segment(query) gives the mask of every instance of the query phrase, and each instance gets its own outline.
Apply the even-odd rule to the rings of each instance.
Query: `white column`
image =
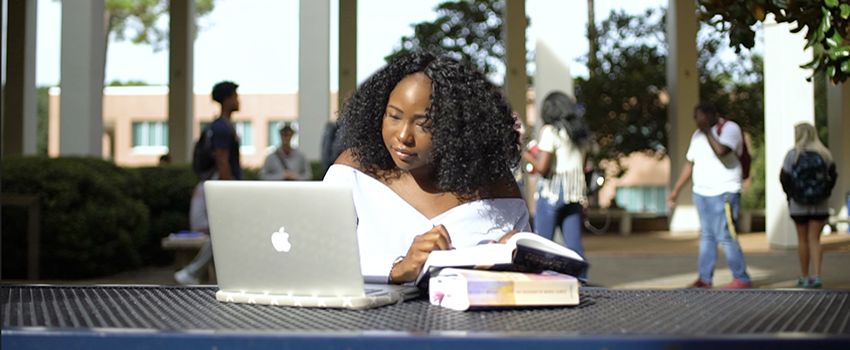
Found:
[[[846,81],[838,86],[828,85],[829,141],[829,148],[837,164],[838,178],[830,200],[830,208],[834,208],[840,217],[848,217],[847,194],[850,189],[850,138],[847,137],[850,133],[850,81]],[[839,232],[848,232],[848,224],[842,223],[836,226]]]
[[[766,166],[766,228],[769,245],[778,248],[789,248],[797,246],[796,230],[788,212],[786,197],[777,178],[787,152],[794,144],[794,125],[800,122],[814,123],[814,92],[812,83],[805,81],[812,71],[798,67],[812,60],[813,55],[811,49],[803,50],[806,41],[803,33],[793,34],[789,31],[794,28],[787,24],[777,24],[771,16],[765,21],[764,30],[765,41],[764,68],[765,103]]]
[[[526,121],[526,93],[527,87],[526,58],[526,42],[525,38],[527,23],[525,4],[525,0],[519,1],[505,1],[504,16],[504,32],[506,52],[506,65],[505,88],[508,99],[513,109],[519,116],[520,120]]]
[[[338,70],[339,74],[338,91],[338,109],[342,107],[346,97],[355,91],[357,86],[357,0],[339,0],[339,22],[338,35],[339,39],[338,46],[339,51]]]
[[[37,99],[37,89],[35,83],[37,0],[20,0],[18,1],[9,1],[8,6],[6,49],[6,85],[4,89],[5,96],[3,105],[2,150],[3,156],[24,154],[31,155],[36,153]]]
[[[329,120],[330,102],[330,4],[329,0],[300,0],[299,33],[299,80],[298,103],[299,139],[299,147],[311,161],[320,159],[321,136],[325,123]]]
[[[169,57],[169,113],[168,117],[169,137],[168,143],[171,162],[175,164],[190,164],[192,158],[194,114],[193,103],[194,99],[193,90],[193,58],[195,30],[195,0],[170,0],[170,25],[169,38],[170,42]]]
[[[685,157],[692,135],[696,128],[693,118],[693,110],[699,102],[699,75],[697,65],[696,35],[698,26],[694,1],[669,1],[667,13],[668,53],[667,66],[667,79],[671,102],[668,106],[668,118],[670,127],[667,152],[671,159],[671,189],[677,180],[682,168],[686,161]],[[671,233],[688,232],[698,232],[700,227],[698,214],[693,202],[692,182],[688,182],[681,190],[678,196],[677,205],[670,218],[669,227]]]
[[[76,0],[72,2],[67,1],[62,5],[60,82],[62,91],[60,99],[60,154],[102,157],[103,115],[102,110],[104,70],[105,31],[104,22],[104,0]]]

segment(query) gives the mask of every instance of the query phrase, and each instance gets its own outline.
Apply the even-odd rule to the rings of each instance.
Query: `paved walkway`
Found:
[[[650,232],[621,236],[615,233],[600,235],[585,234],[583,240],[590,264],[589,281],[594,286],[614,288],[657,288],[666,289],[683,288],[697,279],[697,257],[699,238],[696,234],[672,235],[668,232]],[[749,233],[738,236],[748,262],[748,268],[756,288],[774,289],[779,288],[793,288],[799,275],[799,265],[796,250],[770,250],[765,233]],[[822,280],[826,289],[850,289],[850,234],[841,233],[822,236],[825,254],[823,265]],[[45,283],[104,284],[174,284],[171,267],[157,267],[138,270],[98,279],[79,281],[41,281]],[[720,249],[714,282],[715,286],[723,286],[733,279]]]
[[[697,279],[697,257],[699,242],[699,234],[672,235],[668,232],[652,233],[639,233],[624,237],[613,234],[597,236],[584,236],[584,242],[590,264],[589,280],[591,284],[610,288],[683,288]],[[748,266],[748,270],[756,288],[793,288],[800,273],[799,262],[796,249],[786,250],[770,249],[764,232],[741,234],[739,238]],[[850,289],[850,233],[823,235],[822,242],[825,251],[821,277],[826,289]],[[731,282],[732,277],[720,248],[714,279],[714,285],[720,287]]]

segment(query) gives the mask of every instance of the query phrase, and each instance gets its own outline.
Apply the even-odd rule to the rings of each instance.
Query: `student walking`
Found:
[[[737,240],[733,235],[738,217],[743,169],[740,159],[744,152],[744,139],[740,126],[734,122],[720,118],[712,104],[702,103],[695,108],[694,118],[698,129],[693,133],[686,156],[687,161],[682,169],[678,180],[668,197],[668,205],[674,208],[680,190],[689,179],[693,178],[693,200],[699,215],[701,230],[701,236],[698,260],[699,277],[689,288],[710,288],[718,251],[717,247],[719,242],[723,247],[727,263],[733,274],[733,281],[724,288],[729,289],[752,288],[752,282],[747,272],[745,259]]]
[[[805,288],[819,288],[823,285],[820,278],[823,256],[823,252],[820,242],[821,233],[829,216],[828,200],[837,178],[836,165],[829,150],[822,144],[813,125],[806,123],[795,125],[795,145],[786,155],[780,175],[780,181],[788,199],[790,217],[795,223],[798,239],[798,255],[802,272],[795,286]]]

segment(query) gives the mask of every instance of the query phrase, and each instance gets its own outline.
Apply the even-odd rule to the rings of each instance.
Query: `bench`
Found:
[[[179,270],[185,267],[192,261],[203,246],[205,245],[209,238],[207,235],[200,237],[177,238],[167,237],[162,238],[161,245],[164,250],[175,250],[175,271]],[[207,277],[204,281],[211,284],[217,283],[213,261],[211,260],[207,265],[208,272]]]

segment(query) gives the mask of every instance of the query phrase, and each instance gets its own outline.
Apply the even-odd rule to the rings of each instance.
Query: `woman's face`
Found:
[[[429,129],[433,122],[425,116],[430,103],[430,97],[432,92],[431,81],[424,73],[415,73],[404,78],[397,84],[390,94],[383,119],[382,130],[383,141],[396,166],[403,170],[409,171],[425,167],[432,152],[432,136]]]

